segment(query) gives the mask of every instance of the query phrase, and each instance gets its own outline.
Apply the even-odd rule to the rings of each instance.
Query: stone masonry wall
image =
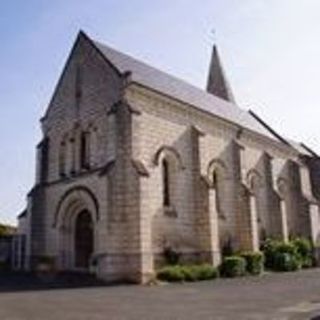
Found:
[[[103,256],[113,247],[117,245],[112,238],[112,233],[108,232],[108,218],[109,214],[108,197],[108,176],[102,173],[104,168],[116,155],[116,133],[114,124],[109,118],[107,114],[111,107],[119,100],[121,93],[121,79],[113,67],[108,64],[100,54],[83,35],[80,35],[74,47],[45,116],[42,121],[43,135],[50,141],[48,156],[48,174],[44,183],[40,188],[45,200],[35,196],[31,202],[42,208],[39,213],[45,222],[41,232],[45,235],[45,239],[35,239],[39,243],[46,248],[40,253],[56,257],[58,266],[62,268],[70,267],[70,255],[73,247],[63,248],[61,232],[68,232],[54,224],[59,202],[69,190],[85,187],[95,195],[99,208],[99,219],[95,221],[95,254]],[[91,130],[91,146],[90,169],[86,170],[80,168],[80,135],[82,131]],[[65,175],[61,176],[59,170],[59,158],[60,144],[63,139],[66,143],[66,168]],[[31,226],[38,223],[37,219],[37,211],[32,210]],[[37,254],[33,249],[31,255]]]
[[[251,229],[250,222],[250,212],[249,194],[252,193],[256,198],[260,232],[260,239],[270,236],[283,236],[283,231],[281,225],[281,209],[277,181],[281,176],[286,162],[290,161],[296,164],[298,168],[302,165],[295,150],[279,142],[271,140],[245,130],[239,135],[238,128],[229,123],[223,121],[196,110],[184,104],[159,95],[138,86],[134,86],[126,92],[126,98],[130,105],[142,113],[139,117],[139,135],[135,154],[147,169],[150,175],[144,182],[141,198],[149,200],[143,208],[149,218],[146,229],[151,225],[154,253],[159,254],[163,249],[164,236],[171,239],[172,245],[178,250],[187,254],[201,252],[208,249],[199,238],[199,228],[205,232],[205,228],[199,227],[199,207],[195,206],[192,186],[194,182],[192,164],[195,152],[192,148],[189,132],[192,126],[202,133],[199,138],[199,174],[210,181],[210,162],[216,159],[221,161],[229,171],[229,175],[225,182],[224,195],[221,205],[225,211],[225,217],[219,219],[219,225],[218,232],[228,234],[231,238],[235,249],[246,249],[252,239],[248,238]],[[163,212],[162,199],[162,184],[160,167],[153,163],[154,156],[161,146],[171,146],[180,155],[184,168],[177,176],[177,192],[180,196],[175,199],[176,217],[168,216]],[[302,196],[302,190],[311,187],[305,186],[301,188],[301,183],[308,184],[306,180],[296,179],[295,188],[289,189],[289,199],[294,199],[297,195]],[[260,178],[258,190],[250,190],[249,177],[254,171]],[[297,209],[291,209],[291,214],[298,217]],[[235,148],[231,145],[240,145],[239,152]],[[208,201],[203,198],[201,202],[205,205]],[[286,218],[289,224],[290,218],[289,212]],[[201,189],[201,183],[197,181],[199,189]],[[292,172],[289,179],[294,180]]]

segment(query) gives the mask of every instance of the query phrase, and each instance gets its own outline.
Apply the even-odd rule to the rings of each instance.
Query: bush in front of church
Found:
[[[264,256],[262,252],[248,252],[250,251],[241,253],[241,257],[242,257],[245,259],[246,263],[246,271],[248,274],[255,275],[259,275],[263,272],[264,268]]]
[[[184,280],[184,275],[182,271],[180,266],[176,265],[172,266],[168,266],[164,267],[157,272],[157,278],[160,280],[171,282],[180,282]]]
[[[267,239],[263,247],[263,251],[266,257],[265,262],[265,266],[269,269],[275,271],[295,271],[301,268],[311,267],[313,263],[313,259],[312,246],[311,242],[307,239],[303,238],[296,238],[287,242],[277,240]]]
[[[305,238],[296,238],[292,240],[292,244],[296,247],[296,252],[301,262],[302,269],[303,268],[309,268],[313,266],[313,249],[312,244],[310,240]]]
[[[246,268],[247,264],[245,259],[243,257],[239,256],[230,256],[224,258],[220,267],[220,273],[223,277],[227,277],[230,278],[244,276],[246,273]]]
[[[264,243],[262,247],[262,251],[264,252],[265,260],[265,266],[266,268],[271,270],[274,269],[275,261],[275,257],[277,253],[279,250],[278,249],[280,245],[282,242],[278,240],[272,239],[267,239]]]
[[[214,267],[208,264],[204,264],[202,265],[198,265],[184,266],[183,271],[185,273],[185,277],[186,281],[198,281],[214,279],[218,277],[218,270]]]
[[[300,269],[301,267],[301,263],[298,257],[287,252],[277,252],[274,258],[274,262],[273,269],[275,271],[296,271]]]
[[[203,264],[201,265],[172,265],[166,266],[160,269],[157,273],[157,277],[159,280],[171,282],[189,282],[207,280],[214,279],[218,277],[218,270],[214,267],[208,264]]]

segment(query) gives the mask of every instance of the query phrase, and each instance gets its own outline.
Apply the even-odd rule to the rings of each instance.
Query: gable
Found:
[[[55,89],[47,110],[43,119],[44,127],[52,127],[59,123],[73,120],[80,121],[85,118],[100,114],[116,102],[119,98],[121,83],[121,73],[107,60],[84,34],[80,32],[71,51],[59,80]]]

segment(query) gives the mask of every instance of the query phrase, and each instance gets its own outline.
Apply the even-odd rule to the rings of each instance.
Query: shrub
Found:
[[[206,264],[202,265],[183,265],[167,266],[159,270],[157,274],[158,279],[170,282],[193,281],[197,281],[213,279],[218,277],[218,273],[217,269],[210,265]]]
[[[301,263],[302,267],[305,268],[311,267],[313,265],[312,246],[311,242],[307,239],[301,238],[297,238],[293,240],[292,239],[292,244],[295,246],[297,255],[299,256]]]
[[[210,265],[207,264],[203,264],[205,265],[199,266],[198,271],[198,280],[206,280],[218,278],[219,275],[218,270],[218,269]]]
[[[204,265],[200,265],[184,266],[183,269],[185,270],[186,274],[189,274],[191,281],[197,281],[213,279],[218,277],[218,273],[217,269],[212,266],[208,264],[202,264]],[[188,281],[187,276],[186,279]]]
[[[170,282],[180,282],[184,280],[185,278],[185,276],[183,272],[182,271],[180,266],[166,266],[159,270],[157,274],[158,279]]]
[[[277,252],[282,253],[286,253],[293,256],[297,256],[297,249],[292,242],[279,242],[277,247],[276,250]]]
[[[269,269],[271,269],[273,268],[275,255],[279,246],[281,242],[277,240],[269,239],[267,239],[262,247],[262,250],[264,254],[265,258],[265,267]]]
[[[271,270],[280,271],[294,271],[302,267],[311,267],[313,263],[312,250],[312,246],[309,240],[301,238],[296,238],[296,239],[286,242],[275,240],[267,240],[264,245],[263,249],[265,256],[265,266]]]
[[[191,266],[193,265],[188,266],[184,265],[182,266],[180,266],[181,271],[183,275],[183,280],[186,281],[190,282],[197,281],[197,271],[196,266]]]
[[[263,271],[264,261],[264,257],[263,253],[259,252],[245,252],[240,255],[245,259],[246,263],[246,269],[247,273],[254,275],[258,275],[262,273]]]
[[[292,240],[293,245],[295,246],[297,251],[302,257],[306,257],[310,255],[312,252],[312,247],[311,243],[308,239],[302,238],[296,238]]]
[[[277,252],[274,258],[274,263],[273,270],[278,271],[295,271],[299,269],[300,269],[301,265],[299,258],[295,255],[285,252]]]
[[[236,277],[245,275],[246,271],[246,261],[243,257],[237,256],[235,256],[225,257],[220,267],[221,275],[225,277]]]
[[[301,267],[304,268],[311,268],[315,266],[316,266],[316,261],[312,255],[311,257],[305,258],[301,263]]]

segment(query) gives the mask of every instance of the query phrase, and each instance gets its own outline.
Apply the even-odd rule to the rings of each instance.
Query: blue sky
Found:
[[[0,37],[1,41],[0,60],[0,160],[0,222],[15,223],[15,216],[25,207],[25,195],[34,182],[35,145],[40,140],[41,134],[38,120],[43,115],[67,56],[78,31],[82,29],[91,36],[201,87],[205,86],[210,53],[213,40],[218,44],[225,69],[229,78],[239,105],[244,108],[254,110],[282,134],[307,144],[320,152],[319,112],[320,94],[320,46],[319,42],[320,20],[320,1],[316,0],[166,0],[158,1],[134,0],[130,1],[118,0],[61,0],[49,1],[34,0],[24,1],[12,0],[0,2]],[[211,33],[212,28],[216,30],[215,37]]]

